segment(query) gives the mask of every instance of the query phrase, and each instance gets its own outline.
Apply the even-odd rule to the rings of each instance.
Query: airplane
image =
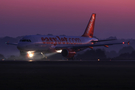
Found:
[[[45,57],[44,54],[47,53],[53,53],[53,52],[57,53],[61,53],[62,55],[63,56],[69,59],[73,59],[75,55],[78,51],[81,51],[87,48],[89,48],[93,49],[93,47],[102,46],[109,47],[109,45],[121,44],[125,44],[125,42],[115,43],[98,44],[98,42],[100,42],[116,40],[117,39],[112,39],[100,40],[94,37],[93,37],[95,21],[96,17],[96,15],[97,14],[93,13],[90,18],[86,28],[82,36],[65,36],[43,35],[29,35],[25,36],[21,39],[20,39],[19,43],[12,43],[6,42],[6,44],[11,45],[16,45],[20,52],[20,55],[28,58],[32,58],[37,54],[35,53],[39,53],[43,55],[43,57]],[[126,43],[129,44],[129,42]]]

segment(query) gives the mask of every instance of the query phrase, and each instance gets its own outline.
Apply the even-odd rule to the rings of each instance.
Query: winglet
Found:
[[[94,26],[95,22],[96,14],[93,13],[89,21],[84,33],[82,36],[83,37],[91,37],[92,39],[94,31]]]

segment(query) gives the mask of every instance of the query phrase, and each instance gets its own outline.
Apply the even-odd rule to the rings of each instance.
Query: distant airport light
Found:
[[[125,42],[122,43],[125,44]]]
[[[61,50],[56,50],[57,53],[61,53],[63,51]]]

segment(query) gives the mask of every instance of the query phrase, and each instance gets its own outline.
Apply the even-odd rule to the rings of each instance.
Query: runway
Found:
[[[117,90],[118,89],[135,89],[135,61],[86,61],[60,61],[62,60],[56,61],[15,61],[11,60],[13,61],[0,61],[0,84],[1,88],[8,89],[19,89],[24,90],[22,89],[29,90],[36,90],[55,89],[68,89],[66,90],[73,89],[90,89],[94,90],[105,89]]]

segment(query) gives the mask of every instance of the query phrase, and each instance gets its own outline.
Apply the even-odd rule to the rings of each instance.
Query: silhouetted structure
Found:
[[[107,51],[105,53],[108,59],[109,58],[113,58],[118,56],[117,52],[113,50],[114,51],[109,51],[111,52]]]
[[[119,55],[122,54],[126,53],[130,53],[135,50],[134,49],[132,46],[126,46],[128,47],[123,47],[123,48],[119,50]]]
[[[95,49],[97,50],[91,49],[93,50],[88,50],[82,54],[78,54],[76,57],[76,59],[87,60],[93,60],[102,59],[106,59],[105,51],[104,51],[100,49]]]
[[[0,54],[0,59],[5,59],[4,55]]]

